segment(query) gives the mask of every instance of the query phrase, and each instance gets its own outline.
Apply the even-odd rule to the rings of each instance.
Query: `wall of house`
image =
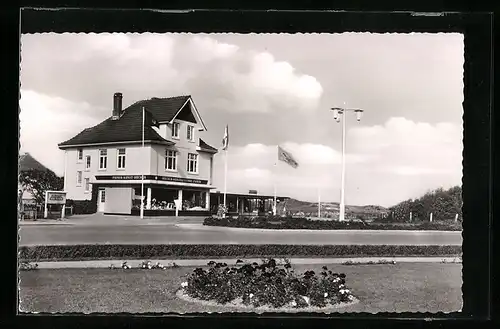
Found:
[[[187,178],[207,180],[210,181],[210,175],[212,162],[210,160],[213,155],[206,152],[201,152],[196,150],[196,144],[192,144],[191,147],[182,147],[177,145],[171,146],[153,145],[151,155],[151,166],[150,170],[153,175],[178,177]],[[165,169],[166,150],[168,149],[177,151],[177,171],[170,171]],[[198,174],[189,173],[187,172],[188,154],[191,153],[198,154]]]
[[[179,124],[179,138],[172,137],[172,130],[173,124],[162,124],[157,132],[164,138],[177,144],[181,147],[189,147],[190,144],[195,144],[196,146],[199,137],[199,133],[198,129],[200,129],[200,125],[185,121],[176,119],[173,121]],[[193,135],[193,141],[187,141],[187,126],[194,126]]]
[[[153,145],[151,155],[151,165],[150,170],[152,175],[171,176],[186,178],[201,179],[210,181],[211,163],[210,159],[213,155],[209,153],[197,151],[199,140],[199,130],[200,126],[186,121],[176,119],[175,122],[179,123],[179,131],[178,138],[172,137],[172,124],[162,124],[156,131],[164,138],[175,143],[174,146]],[[165,154],[167,149],[178,151],[177,160],[177,171],[171,171],[165,170]],[[198,173],[195,174],[187,172],[188,153],[198,154]],[[193,133],[193,137],[192,141],[187,139],[187,129],[188,125],[194,126]]]
[[[115,147],[87,147],[83,148],[83,159],[79,162],[77,149],[71,149],[65,150],[66,154],[66,166],[65,189],[67,192],[67,198],[74,200],[91,200],[91,189],[85,192],[85,178],[90,178],[91,184],[95,179],[95,175],[133,175],[148,174],[151,163],[150,157],[146,155],[152,154],[151,145],[146,145],[143,150],[141,145],[127,145],[123,144]],[[117,169],[117,162],[118,148],[125,148],[126,152],[125,169]],[[107,167],[104,171],[99,169],[99,149],[107,149]],[[82,171],[82,182],[81,186],[77,186],[77,171]],[[88,154],[91,158],[91,164],[90,169],[86,169],[86,157]]]

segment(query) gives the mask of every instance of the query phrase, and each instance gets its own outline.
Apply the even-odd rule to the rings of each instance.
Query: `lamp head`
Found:
[[[334,120],[338,120],[339,116],[339,112],[338,109],[334,108],[332,109],[333,113],[333,116]]]
[[[364,111],[360,109],[356,109],[355,112],[357,121],[359,122],[361,120],[363,112]]]
[[[340,120],[340,115],[344,113],[342,112],[345,111],[341,108],[335,107],[336,108],[331,108],[331,110],[333,111],[333,115],[334,121],[335,119],[338,123]]]

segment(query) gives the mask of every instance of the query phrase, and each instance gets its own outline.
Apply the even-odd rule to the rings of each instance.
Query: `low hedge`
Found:
[[[219,218],[209,217],[204,220],[203,225],[210,226],[232,227],[239,228],[281,229],[299,229],[322,230],[337,230],[354,229],[377,230],[426,230],[449,231],[458,231],[462,230],[461,223],[447,222],[431,222],[409,223],[377,223],[355,222],[344,222],[324,220],[312,220],[307,218],[277,217],[270,216],[268,217],[245,217],[241,216],[236,218],[231,217]]]
[[[237,245],[173,244],[171,245],[63,245],[41,246],[20,246],[19,251],[19,258],[24,261],[57,261],[80,260],[117,259],[134,259],[169,258],[185,259],[206,258],[238,258],[273,257],[277,258],[294,257],[380,257],[403,256],[457,256],[461,254],[461,246],[441,245],[419,245],[415,246],[397,245],[278,245],[274,244],[266,245]]]
[[[93,214],[97,212],[97,207],[96,202],[95,202],[91,200],[72,200],[68,199],[66,203],[67,207],[73,207],[73,214],[77,215],[84,214]]]

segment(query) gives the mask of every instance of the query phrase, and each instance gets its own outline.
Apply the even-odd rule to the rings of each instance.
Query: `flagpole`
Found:
[[[227,191],[227,182],[228,160],[228,155],[227,147],[226,147],[224,155],[225,153],[224,159],[225,157],[224,179],[224,208],[227,209],[226,207]]]
[[[277,166],[279,155],[279,146],[277,146],[276,160],[274,164],[273,178],[274,184],[274,200],[273,215],[276,216],[277,214],[277,193],[276,180],[276,176]]]
[[[228,161],[228,148],[229,138],[228,125],[226,124],[224,135],[224,137],[222,141],[222,144],[224,152],[224,189],[223,204],[225,212],[224,211],[223,217],[225,217],[227,212],[228,212],[227,203],[227,181]]]
[[[143,219],[144,215],[144,175],[142,172],[141,179],[141,201],[140,214],[140,218]],[[142,111],[142,145],[143,153],[146,153],[144,152],[145,128],[145,109],[143,106]]]
[[[318,219],[322,218],[321,217],[321,195],[319,187],[318,189]]]

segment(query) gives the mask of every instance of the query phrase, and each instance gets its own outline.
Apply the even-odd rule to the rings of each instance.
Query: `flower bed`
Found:
[[[329,245],[220,245],[190,244],[184,245],[180,244],[164,245],[113,245],[60,245],[38,246],[20,246],[19,251],[19,259],[26,261],[65,261],[109,259],[130,259],[173,258],[178,259],[240,257],[244,258],[277,257],[364,257],[431,256],[459,256],[462,251],[460,245]]]
[[[164,270],[169,268],[170,267],[174,268],[180,266],[173,262],[167,265],[164,265],[158,262],[157,261],[154,265],[151,261],[147,260],[148,261],[143,261],[139,266],[138,268],[143,269],[147,269],[152,270],[159,269]],[[130,269],[134,268],[130,265],[129,265],[127,261],[123,261],[120,267],[116,267],[113,263],[109,267],[109,269]]]
[[[38,264],[34,263],[26,262],[22,261],[24,262],[20,262],[18,268],[21,271],[28,271],[37,270],[38,268]]]
[[[461,231],[462,227],[461,223],[449,222],[426,222],[404,223],[368,223],[360,221],[346,222],[342,222],[330,220],[314,220],[307,218],[281,217],[275,216],[267,216],[255,217],[240,216],[234,217],[216,218],[212,217],[205,218],[203,225],[210,226],[245,228],[276,229],[299,229],[322,230],[337,230],[354,229],[377,230],[427,230],[450,231]]]
[[[181,285],[181,292],[194,300],[209,301],[224,305],[230,304],[243,306],[281,308],[308,308],[313,307],[322,308],[343,303],[350,303],[356,300],[346,285],[346,275],[342,273],[334,273],[324,265],[318,276],[314,271],[307,271],[300,275],[296,274],[289,262],[281,266],[273,259],[266,259],[261,264],[255,263],[247,263],[240,266],[230,267],[224,263],[208,262],[209,269],[196,268]]]

